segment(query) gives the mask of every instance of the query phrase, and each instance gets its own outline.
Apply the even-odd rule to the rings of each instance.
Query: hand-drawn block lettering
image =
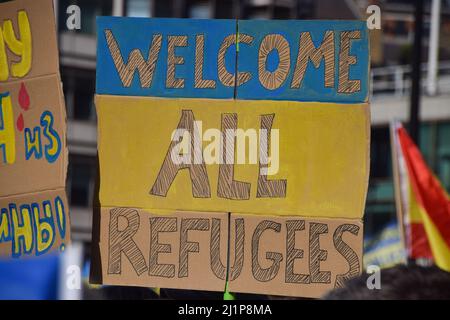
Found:
[[[188,163],[190,164],[176,164],[172,161],[171,154],[172,150],[178,142],[176,141],[172,141],[156,180],[151,189],[150,194],[165,197],[179,170],[189,168],[192,185],[192,192],[194,197],[199,198],[209,198],[211,195],[209,181],[205,165],[202,154],[197,156],[201,157],[201,163],[196,164],[193,160]],[[192,110],[183,110],[181,118],[177,127],[179,130],[183,129],[188,131],[191,137],[194,137],[194,134],[198,134],[196,127],[194,123],[195,119]],[[194,139],[191,139],[191,150],[194,150]]]
[[[314,45],[310,32],[302,32],[300,37],[299,48],[296,65],[291,84],[291,88],[300,88],[306,71],[309,60],[313,63],[315,68],[319,68],[322,59],[324,59],[325,79],[325,87],[334,87],[335,65],[335,56],[334,33],[333,31],[327,31],[320,46],[317,49]]]
[[[258,281],[263,282],[267,282],[273,279],[277,274],[280,268],[281,261],[283,260],[282,254],[277,252],[266,252],[266,259],[274,261],[270,267],[266,268],[262,268],[259,262],[259,254],[260,238],[265,231],[269,229],[273,230],[278,233],[281,231],[281,224],[273,221],[267,220],[262,220],[255,229],[252,239],[252,269],[253,277]]]
[[[39,205],[36,203],[31,203],[31,209],[33,216],[35,225],[35,229],[36,235],[35,234],[36,242],[36,254],[39,255],[43,254],[49,250],[50,250],[55,240],[55,230],[54,221],[52,216],[51,205],[49,201],[44,201],[42,206],[43,208],[43,217],[41,217]]]
[[[235,79],[237,76],[237,87],[249,81],[252,76],[250,72],[239,71],[235,74],[230,72],[226,69],[225,62],[225,55],[227,51],[231,45],[236,44],[236,37],[234,34],[226,37],[219,48],[217,64],[218,66],[218,77],[221,82],[224,86],[231,87],[235,86]],[[251,44],[254,38],[251,36],[243,33],[238,35],[238,39],[239,43]]]
[[[108,274],[121,274],[121,265],[122,251],[130,262],[133,268],[138,275],[140,275],[148,270],[144,257],[133,238],[139,228],[140,220],[137,210],[126,208],[115,208],[110,210],[109,233],[109,245],[108,268]],[[127,226],[121,230],[119,228],[119,218],[125,218],[127,222]]]
[[[235,146],[236,138],[235,134],[237,127],[237,114],[233,113],[234,114],[222,114],[222,122],[223,146],[223,150],[222,154],[223,158],[223,162],[219,166],[219,173],[217,195],[222,198],[238,200],[248,200],[250,197],[250,183],[234,180],[234,168]]]
[[[269,34],[263,38],[259,48],[258,59],[258,70],[259,80],[262,86],[270,90],[274,90],[280,87],[284,82],[289,74],[290,66],[290,47],[288,42],[283,36],[276,34]],[[269,53],[273,50],[277,50],[279,57],[279,63],[277,69],[271,72],[266,69],[266,64]]]
[[[192,242],[188,241],[188,231],[193,230],[201,231],[205,231],[209,230],[210,226],[209,219],[191,218],[187,219],[181,219],[180,238],[180,247],[179,268],[178,277],[180,278],[189,276],[188,263],[188,258],[189,252],[199,253],[199,242]]]
[[[343,286],[344,282],[349,279],[356,276],[360,273],[361,269],[360,262],[358,256],[352,248],[346,243],[342,239],[344,232],[349,232],[357,237],[360,227],[352,224],[343,224],[336,228],[334,233],[333,238],[334,245],[336,249],[347,261],[349,265],[349,269],[347,273],[336,276],[335,287],[339,287]]]
[[[301,249],[295,249],[295,232],[305,230],[305,220],[290,220],[286,222],[287,231],[286,244],[286,249],[287,255],[286,262],[285,283],[299,283],[306,284],[310,283],[310,276],[307,274],[300,274],[294,273],[294,263],[296,259],[302,259],[304,256],[304,251]]]
[[[234,262],[232,267],[231,264],[231,258],[232,254],[231,249],[231,244],[230,242],[228,248],[229,252],[228,281],[232,281],[240,275],[243,267],[244,259],[244,238],[245,234],[244,225],[244,219],[235,219],[235,228],[234,251]],[[214,274],[219,278],[225,280],[226,278],[226,266],[224,266],[220,259],[220,219],[212,219],[212,221],[210,251],[211,259],[211,268]]]
[[[229,248],[230,262],[228,278],[228,281],[232,281],[238,278],[242,271],[244,262],[244,258],[245,230],[245,220],[241,218],[235,220],[235,228],[234,251],[234,263],[231,267],[231,251],[230,253],[231,248]]]
[[[12,22],[11,20],[5,20],[3,26],[3,37],[7,46],[13,53],[21,58],[21,62],[13,62],[11,66],[11,74],[13,77],[22,78],[26,76],[31,69],[32,61],[32,38],[30,25],[27,13],[23,10],[18,11],[18,23],[20,39],[16,38]]]
[[[351,40],[356,40],[361,38],[361,31],[345,31],[341,33],[341,38],[339,58],[339,75],[338,92],[343,93],[350,94],[361,90],[361,80],[349,80],[349,66],[357,63],[357,58],[350,55],[350,48]]]
[[[195,62],[195,75],[194,88],[209,88],[213,89],[216,88],[216,80],[211,80],[203,79],[204,59],[204,35],[196,35]]]
[[[167,244],[159,243],[159,232],[173,232],[177,231],[177,218],[161,217],[151,217],[150,220],[150,232],[151,236],[149,260],[149,270],[148,274],[151,276],[163,277],[168,278],[173,278],[175,275],[175,265],[171,264],[158,264],[158,257],[159,253],[171,253],[171,245]]]
[[[230,73],[226,68],[225,61],[225,56],[227,51],[231,45],[235,44],[236,39],[234,34],[233,34],[226,37],[223,41],[220,47],[218,52],[217,63],[218,69],[217,71],[219,80],[224,86],[229,87],[233,87],[235,84],[235,77],[234,73]]]
[[[27,204],[25,205],[21,205],[19,209],[17,209],[16,205],[10,205],[11,218],[12,222],[12,228],[13,232],[12,236],[13,240],[12,245],[12,257],[19,257],[25,253],[28,254],[32,253],[34,243],[33,242],[33,234],[32,215],[30,206]]]
[[[257,187],[257,198],[262,198],[266,197],[271,198],[286,198],[287,181],[286,179],[274,180],[267,180],[267,174],[263,172],[268,170],[267,169],[269,154],[270,138],[272,126],[275,115],[273,113],[268,115],[261,115],[261,130],[267,133],[266,139],[260,139],[260,144],[265,140],[266,146],[260,145],[260,155],[259,163],[260,171],[258,178]],[[267,152],[265,153],[263,152],[264,148]]]
[[[237,74],[237,86],[239,86],[247,82],[252,78],[252,74],[250,72],[238,71]],[[242,33],[240,34],[238,34],[238,39],[239,43],[251,44],[252,43],[254,38],[252,36]],[[236,53],[239,54],[239,53],[240,52]]]
[[[141,87],[148,88],[151,86],[156,65],[162,42],[162,35],[158,34],[154,35],[153,38],[147,61],[145,61],[141,53],[138,49],[134,49],[129,55],[127,64],[125,64],[117,42],[111,30],[107,29],[104,31],[108,47],[116,69],[124,87],[131,87],[136,69],[138,71]]]
[[[180,64],[184,64],[184,57],[175,55],[175,47],[186,47],[188,41],[186,36],[168,36],[168,44],[167,63],[167,67],[166,88],[184,88],[184,79],[180,78],[175,78],[175,66]]]
[[[9,76],[9,70],[8,59],[2,31],[0,27],[0,81],[4,81],[8,80]]]
[[[212,221],[211,231],[210,248],[210,255],[211,269],[217,278],[224,280],[226,279],[226,268],[221,261],[220,252],[220,219],[213,218]]]
[[[11,97],[9,93],[4,94],[0,93],[0,118],[2,122],[2,128],[0,128],[0,150],[3,154],[0,153],[0,161],[9,164],[14,164],[16,160],[16,141],[14,123],[14,118],[13,107],[11,101]]]
[[[0,213],[0,243],[4,241],[8,241],[11,240],[11,224],[9,220],[10,218],[8,210],[5,208],[1,208]]]
[[[320,271],[320,262],[327,260],[327,251],[320,249],[320,242],[319,235],[328,233],[328,225],[321,223],[311,223],[310,226],[309,249],[310,265],[310,271],[311,283],[331,283],[331,271]]]

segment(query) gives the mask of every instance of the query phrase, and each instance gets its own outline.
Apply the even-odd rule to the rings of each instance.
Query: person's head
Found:
[[[347,300],[351,299],[358,300],[405,300],[438,299],[450,299],[450,273],[444,271],[436,267],[405,266],[401,265],[390,268],[380,270],[380,279],[381,289],[369,289],[367,285],[367,280],[371,275],[366,273],[347,281],[343,287],[335,289],[327,293],[323,298],[327,300]]]

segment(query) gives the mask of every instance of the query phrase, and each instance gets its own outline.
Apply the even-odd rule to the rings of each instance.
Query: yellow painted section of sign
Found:
[[[369,104],[341,104],[309,102],[195,99],[175,99],[97,95],[96,102],[98,121],[98,146],[100,166],[100,202],[103,207],[131,207],[147,209],[226,212],[238,212],[255,214],[294,215],[317,217],[362,218],[368,181],[370,120]],[[223,114],[237,113],[237,128],[260,130],[261,115],[274,114],[272,129],[279,129],[279,173],[267,176],[269,180],[282,179],[288,180],[285,197],[273,198],[257,198],[259,164],[234,164],[234,180],[251,183],[249,200],[236,200],[220,198],[218,194],[219,164],[206,164],[210,193],[209,198],[194,198],[188,169],[179,170],[166,195],[158,196],[150,193],[170,146],[173,132],[178,126],[183,110],[191,110],[196,121],[202,121],[202,133],[211,128],[221,130],[221,118]],[[203,149],[209,145],[211,141],[202,141]]]

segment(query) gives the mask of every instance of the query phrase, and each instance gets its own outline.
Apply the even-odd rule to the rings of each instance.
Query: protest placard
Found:
[[[100,17],[98,21],[98,57],[96,106],[98,118],[100,180],[99,201],[93,248],[99,251],[95,279],[103,283],[211,290],[223,290],[228,279],[230,291],[313,297],[317,297],[361,271],[362,239],[362,223],[369,173],[370,116],[367,91],[369,62],[367,30],[363,21],[250,21],[124,18]]]
[[[0,255],[17,257],[41,255],[51,250],[63,250],[70,240],[69,210],[66,197],[65,184],[67,165],[66,130],[66,117],[59,68],[53,2],[49,0],[40,1],[20,0],[0,4],[0,201]]]

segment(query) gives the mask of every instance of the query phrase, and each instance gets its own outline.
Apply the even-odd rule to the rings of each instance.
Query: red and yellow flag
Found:
[[[419,150],[403,127],[399,126],[395,129],[396,137],[399,147],[398,152],[400,161],[404,163],[407,179],[407,183],[402,182],[403,194],[407,193],[407,200],[404,207],[406,244],[410,258],[432,258],[438,267],[450,272],[450,200],[444,189],[428,167],[425,162]]]

